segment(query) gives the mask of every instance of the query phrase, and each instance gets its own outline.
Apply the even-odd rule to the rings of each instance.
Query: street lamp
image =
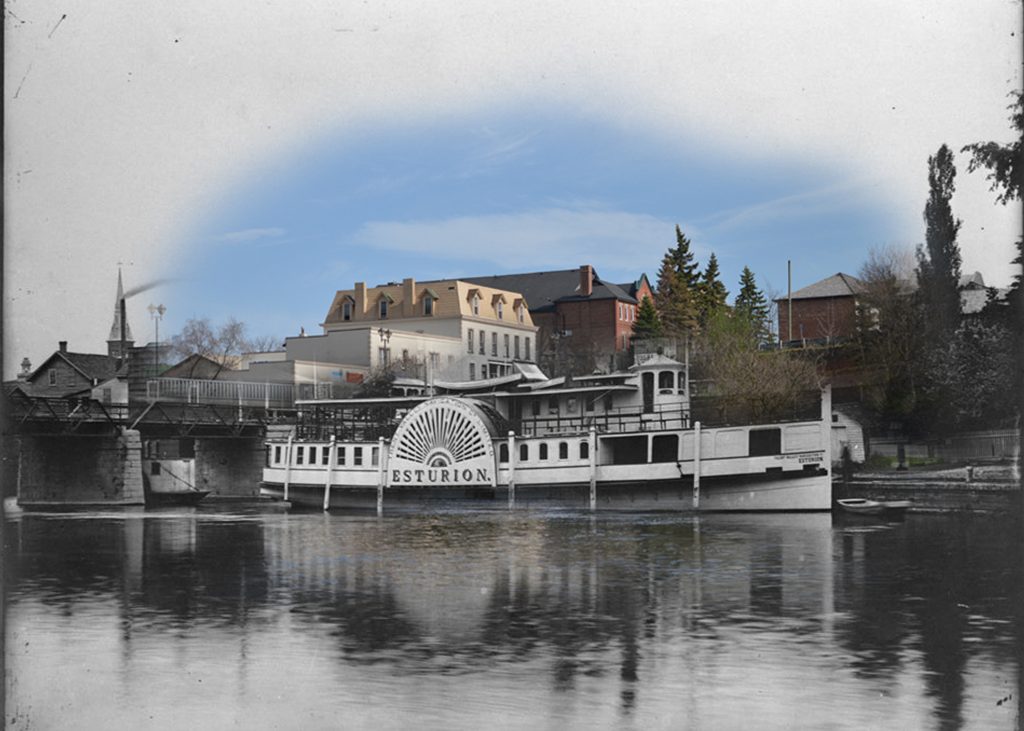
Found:
[[[389,365],[389,361],[388,344],[392,334],[389,329],[379,328],[379,336],[381,343],[381,353],[380,351],[382,365],[386,367]]]
[[[166,311],[166,307],[162,304],[156,305],[150,304],[147,308],[155,324],[155,340],[154,363],[154,377],[159,375],[159,323]]]

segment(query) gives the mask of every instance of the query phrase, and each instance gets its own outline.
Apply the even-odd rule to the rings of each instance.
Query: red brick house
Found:
[[[778,310],[779,338],[782,343],[824,344],[847,338],[854,334],[856,326],[856,314],[858,298],[864,291],[864,282],[848,274],[838,273],[793,292],[790,297],[783,297],[775,300]],[[790,306],[792,310],[792,330],[789,317]]]
[[[628,284],[616,284],[602,280],[590,264],[575,269],[479,277],[467,277],[463,279],[480,285],[519,292],[525,297],[533,323],[539,327],[538,343],[570,343],[583,348],[592,348],[600,362],[610,363],[615,354],[628,349],[638,306],[644,296],[654,298],[646,274]]]

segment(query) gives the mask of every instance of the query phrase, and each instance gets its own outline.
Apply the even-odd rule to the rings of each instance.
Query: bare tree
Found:
[[[278,352],[284,350],[284,345],[281,338],[270,335],[262,335],[246,338],[244,345],[245,352]]]
[[[892,246],[871,249],[858,274],[865,287],[859,298],[857,330],[855,340],[862,369],[873,375],[865,389],[865,403],[886,421],[902,421],[914,412],[917,399],[917,374],[923,343],[919,310],[914,300],[914,259],[909,251]]]
[[[236,367],[240,355],[248,349],[248,342],[245,336],[245,325],[232,317],[215,330],[208,318],[192,318],[187,321],[180,332],[171,338],[171,350],[178,358],[185,359],[193,355],[199,355],[219,365],[212,378],[217,377],[223,369]],[[198,359],[190,367],[189,377],[195,375]]]

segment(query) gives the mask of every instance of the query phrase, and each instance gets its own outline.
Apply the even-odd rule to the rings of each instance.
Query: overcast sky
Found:
[[[146,2],[60,3],[12,0],[6,4],[4,366],[9,378],[26,355],[37,365],[64,339],[74,351],[103,352],[111,321],[118,261],[129,289],[168,276],[175,280],[129,299],[130,323],[140,343],[154,337],[146,304],[166,304],[161,339],[191,317],[242,318],[252,333],[284,336],[317,329],[336,289],[412,276],[420,279],[594,265],[605,279],[621,282],[655,272],[678,224],[690,235],[702,265],[713,250],[732,294],[743,265],[751,266],[763,288],[785,293],[787,258],[794,261],[794,289],[841,270],[855,275],[870,246],[913,246],[922,241],[927,159],[941,145],[1010,139],[1007,95],[1021,83],[1021,3],[1007,0],[904,2],[522,2]],[[960,239],[965,271],[981,270],[989,284],[1007,285],[1020,211],[996,205],[982,174],[968,174],[961,154],[954,211],[963,221]]]

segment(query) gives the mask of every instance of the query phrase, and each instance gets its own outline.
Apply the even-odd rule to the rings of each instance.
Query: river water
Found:
[[[1019,723],[1024,589],[1020,521],[988,516],[908,516],[903,524],[842,523],[827,514],[687,515],[483,510],[463,507],[373,515],[302,513],[212,506],[193,509],[11,514],[4,523],[6,578],[6,720],[8,729],[106,729],[527,728],[531,729],[946,728],[1013,729]]]

